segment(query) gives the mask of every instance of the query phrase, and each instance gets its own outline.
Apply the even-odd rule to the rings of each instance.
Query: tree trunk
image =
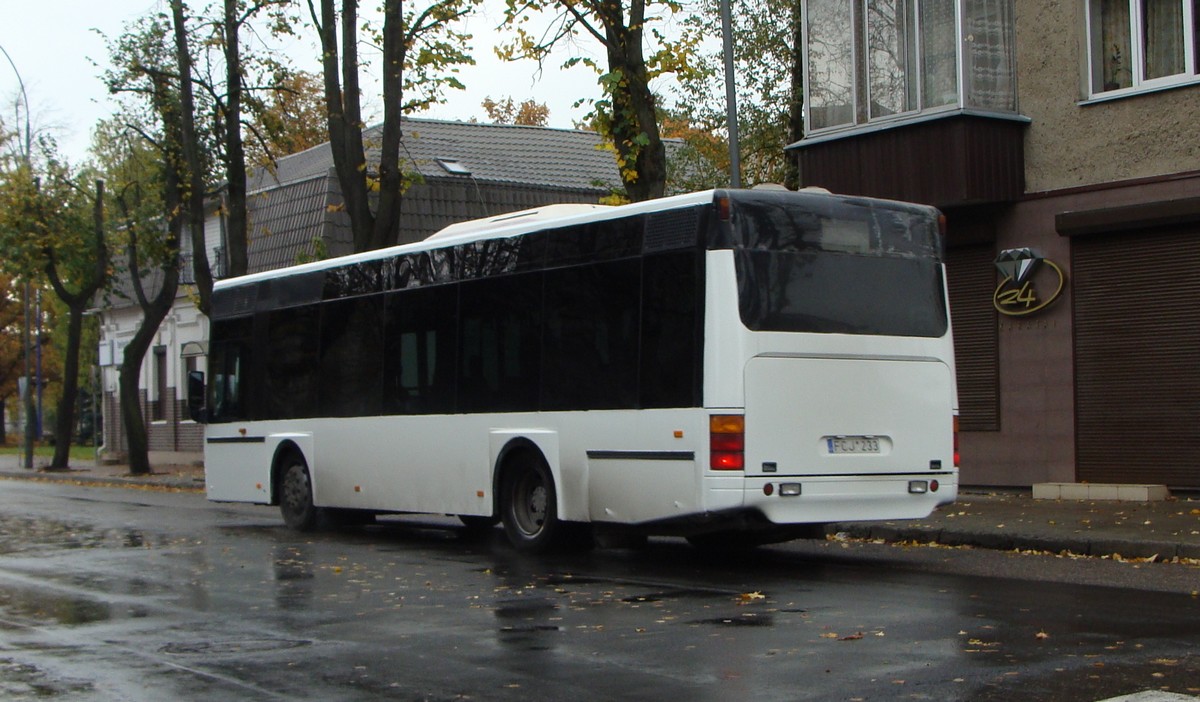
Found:
[[[237,0],[224,0],[224,12],[225,52],[227,91],[225,135],[228,203],[226,208],[227,228],[226,254],[229,265],[228,276],[239,276],[248,273],[248,228],[245,150],[242,136],[241,109],[243,85],[242,81],[239,36],[240,25],[237,16]]]
[[[180,142],[178,146],[184,172],[181,184],[184,188],[184,204],[192,248],[192,261],[200,311],[206,315],[210,313],[213,282],[205,240],[205,197],[199,140],[196,129],[192,74],[192,60],[186,34],[186,22],[182,0],[171,0],[175,41],[176,60],[179,72],[179,123],[175,126]]]
[[[69,457],[73,434],[75,411],[78,392],[78,380],[82,325],[85,308],[83,304],[69,306],[68,334],[61,393],[58,403],[54,434],[56,441],[54,455],[50,466],[50,470],[66,470],[69,466]]]
[[[153,341],[160,325],[170,310],[178,287],[178,264],[172,269],[163,267],[164,279],[162,288],[152,301],[143,306],[143,319],[138,330],[124,350],[120,368],[119,395],[121,412],[129,444],[129,456],[130,472],[135,475],[150,474],[148,434],[139,394],[139,382],[143,360]]]
[[[650,89],[643,52],[642,27],[644,20],[644,2],[637,0],[631,4],[629,21],[626,27],[620,3],[598,3],[597,12],[604,24],[610,73],[619,75],[627,87],[610,89],[612,109],[610,135],[621,161],[620,172],[629,198],[636,202],[662,197],[665,193],[666,175],[666,155],[659,128],[654,96]]]
[[[69,312],[67,341],[62,392],[57,408],[55,436],[56,440],[55,452],[50,466],[51,470],[64,470],[68,468],[78,391],[79,362],[84,314],[94,295],[104,284],[107,278],[108,254],[104,236],[104,181],[97,180],[93,216],[96,253],[91,273],[79,292],[71,293],[64,286],[59,276],[53,251],[48,251],[47,276],[56,294],[68,307]]]
[[[470,36],[457,28],[460,21],[476,9],[480,0],[450,0],[428,3],[405,14],[402,0],[384,0],[370,6],[369,14],[382,13],[382,30],[376,33],[373,20],[359,21],[360,0],[308,0],[304,4],[320,39],[322,87],[330,149],[343,202],[339,205],[349,218],[354,252],[365,252],[397,244],[401,236],[399,220],[406,183],[400,157],[403,114],[442,102],[443,87],[462,88],[452,66],[473,63],[468,53]],[[382,47],[381,78],[383,118],[382,131],[371,130],[368,161],[360,96],[372,88],[361,88],[359,46]],[[416,51],[412,67],[419,75],[412,79],[419,86],[417,99],[404,100],[408,50]],[[281,5],[295,5],[276,0]]]

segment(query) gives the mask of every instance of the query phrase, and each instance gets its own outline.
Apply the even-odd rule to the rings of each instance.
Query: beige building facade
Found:
[[[1025,486],[1050,480],[1200,486],[1200,276],[1200,97],[1200,1],[1145,3],[1138,0],[1078,0],[1056,4],[1023,0],[806,0],[809,133],[796,145],[805,183],[847,193],[913,200],[939,206],[948,215],[947,265],[959,374],[963,484]],[[857,30],[843,34],[853,51],[830,51],[830,37],[842,22]],[[958,86],[952,102],[928,86]]]

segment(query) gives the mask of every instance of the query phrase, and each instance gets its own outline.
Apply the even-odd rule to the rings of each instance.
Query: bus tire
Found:
[[[556,490],[550,470],[540,455],[525,452],[512,460],[503,473],[501,487],[501,520],[507,537],[517,550],[528,553],[542,553],[558,545],[563,538],[565,527],[557,515]]]
[[[314,505],[310,474],[303,459],[291,454],[285,460],[280,479],[279,501],[281,513],[285,524],[296,531],[309,532],[317,528],[320,514],[319,509]]]

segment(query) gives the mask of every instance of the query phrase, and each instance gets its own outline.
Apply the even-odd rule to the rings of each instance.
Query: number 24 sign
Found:
[[[1060,296],[1067,282],[1061,268],[1053,262],[1042,259],[1053,276],[1039,276],[1043,284],[1050,282],[1055,291],[1044,297],[1038,294],[1038,287],[1033,279],[1027,279],[1019,283],[1010,276],[1001,281],[996,288],[996,294],[992,296],[992,304],[999,313],[1014,317],[1023,317],[1046,308]],[[1050,277],[1050,281],[1044,279]]]

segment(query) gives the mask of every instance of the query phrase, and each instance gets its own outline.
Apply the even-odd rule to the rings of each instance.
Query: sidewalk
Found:
[[[75,463],[66,471],[52,471],[48,469],[49,457],[34,456],[34,470],[23,469],[22,457],[10,454],[0,454],[0,479],[17,479],[39,481],[65,482],[78,484],[133,488],[150,488],[193,491],[202,492],[205,486],[203,465],[154,465],[152,474],[136,476],[130,474],[128,465],[116,464],[97,464],[91,461]]]
[[[852,538],[876,539],[891,542],[936,543],[949,546],[966,546],[1002,550],[1024,550],[1096,556],[1166,560],[1176,559],[1200,560],[1200,498],[1193,496],[1174,497],[1165,501],[1143,502],[1096,500],[1034,500],[1029,491],[1015,490],[984,491],[966,488],[960,491],[958,502],[941,508],[924,520],[849,523],[834,525],[832,533],[843,533]]]
[[[1004,550],[1025,550],[1093,556],[1169,560],[1179,558],[1200,565],[1200,496],[1180,496],[1165,501],[1139,502],[1093,500],[1034,500],[1028,490],[961,490],[958,501],[921,520],[841,523],[830,526],[835,538],[856,538],[897,543],[914,542]],[[156,465],[151,476],[131,476],[127,465],[77,465],[63,472],[45,470],[49,459],[35,458],[35,470],[21,469],[18,456],[0,454],[0,479],[42,480],[117,487],[204,491],[204,468],[198,465]]]

